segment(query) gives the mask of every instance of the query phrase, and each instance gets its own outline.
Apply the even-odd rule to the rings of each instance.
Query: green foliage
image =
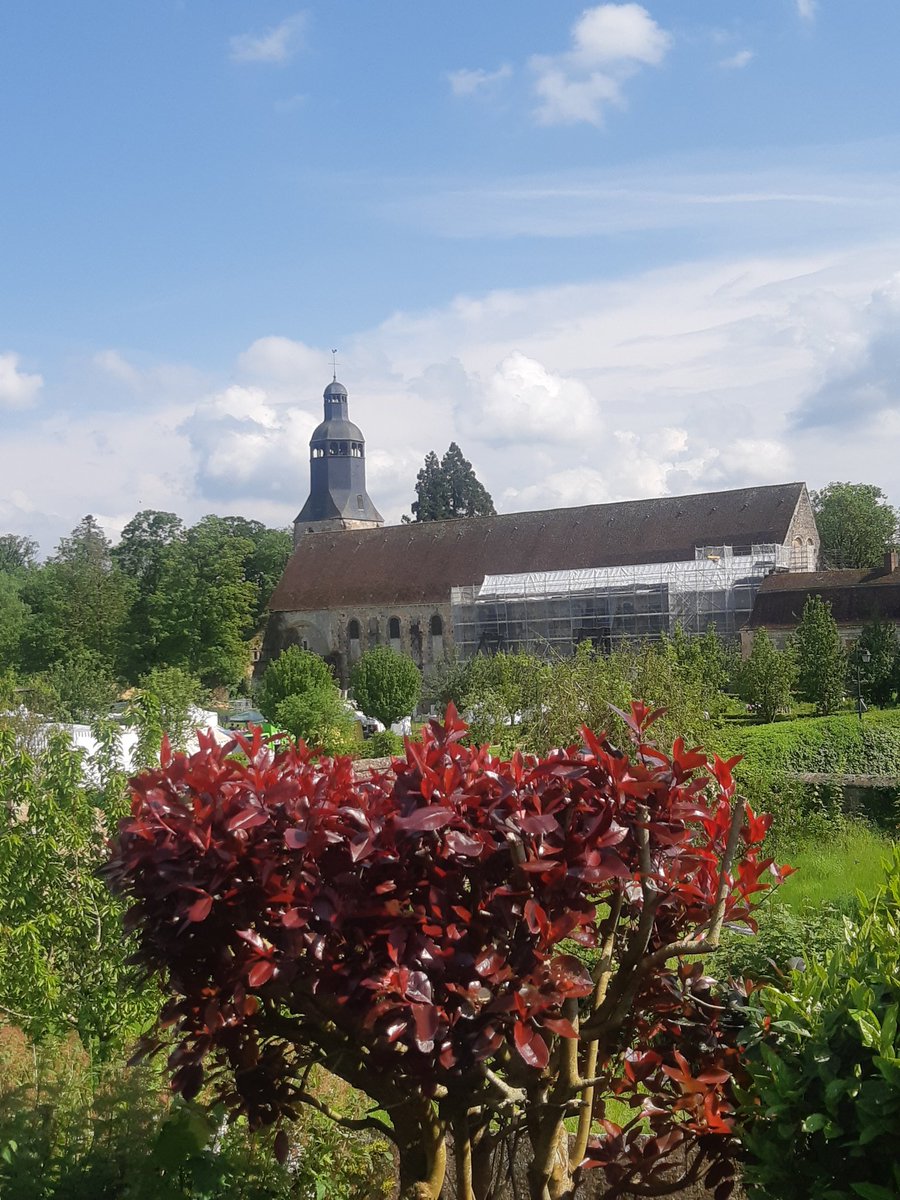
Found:
[[[404,738],[388,729],[375,733],[365,741],[362,753],[364,757],[371,758],[392,757],[402,755],[404,751]]]
[[[353,749],[357,724],[337,688],[333,683],[311,687],[299,694],[290,695],[277,704],[275,712],[277,724],[297,739],[301,739],[311,747],[320,748],[328,755],[347,754]]]
[[[496,513],[491,497],[477,478],[470,462],[466,460],[459,446],[454,441],[439,462],[433,451],[428,454],[416,480],[416,499],[410,507],[416,522],[462,517],[488,516]]]
[[[156,699],[156,717],[162,733],[167,734],[173,748],[183,749],[193,728],[190,711],[192,707],[201,704],[205,697],[204,689],[198,679],[180,667],[157,667],[147,673],[140,681],[139,685],[143,693],[148,693]]]
[[[296,645],[288,648],[266,668],[256,694],[258,708],[269,721],[276,723],[278,706],[289,697],[301,695],[309,690],[326,688],[333,685],[334,681],[328,665],[318,656]]]
[[[5,1200],[226,1200],[374,1200],[388,1195],[392,1162],[385,1142],[345,1131],[309,1108],[290,1126],[287,1165],[280,1167],[273,1153],[271,1135],[250,1134],[244,1123],[227,1124],[218,1112],[172,1100],[159,1069],[145,1066],[136,1070],[114,1060],[98,1069],[73,1040],[32,1050],[15,1031],[0,1029],[0,1196]],[[361,1115],[361,1103],[348,1089],[320,1073],[314,1082],[317,1095],[347,1117]]]
[[[365,653],[354,666],[351,673],[351,682],[355,699],[365,713],[376,718],[386,726],[413,712],[418,702],[421,691],[421,676],[415,664],[409,659],[386,646],[379,646]]]
[[[29,537],[10,533],[0,536],[0,573],[14,573],[30,567],[34,564],[38,548],[37,542]]]
[[[50,720],[57,721],[89,724],[97,718],[107,716],[118,692],[117,684],[109,669],[108,661],[96,652],[82,647],[74,647],[71,652],[55,662],[41,675],[31,677],[26,694],[31,708]]]
[[[838,629],[831,612],[831,605],[817,595],[809,595],[806,600],[802,617],[793,639],[793,647],[796,658],[798,687],[801,696],[815,705],[818,713],[826,715],[840,707],[844,696],[847,660]]]
[[[106,856],[106,842],[127,807],[121,776],[106,772],[97,789],[83,786],[83,754],[72,749],[65,734],[51,732],[42,751],[30,754],[11,725],[0,723],[0,1008],[37,1039],[74,1030],[85,1043],[110,1043],[141,1028],[153,1008],[152,990],[140,992],[125,963],[131,945],[121,932],[122,903],[111,895],[95,872]],[[113,756],[106,754],[103,760],[108,767]]]
[[[820,491],[811,493],[811,499],[821,540],[822,557],[829,568],[871,568],[880,565],[886,552],[894,543],[897,533],[897,512],[889,505],[882,489],[874,485],[833,482]]]
[[[900,941],[900,850],[895,850],[886,884],[873,899],[861,902],[858,920],[847,925],[843,942],[822,961],[809,960],[804,971],[793,973],[783,985],[763,988],[752,1001],[750,1013],[754,1031],[746,1064],[753,1081],[743,1098],[743,1144],[749,1157],[743,1174],[751,1196],[792,1200],[892,1200],[900,1191],[900,1171],[896,1152],[900,1113],[900,977],[897,972],[897,946]]]
[[[736,676],[738,692],[742,699],[752,706],[760,720],[767,723],[774,720],[778,712],[790,708],[796,669],[794,659],[790,652],[778,652],[765,629],[757,629],[754,634],[750,655],[739,667]]]
[[[838,945],[843,936],[846,907],[840,904],[827,904],[817,908],[807,907],[799,910],[787,905],[771,903],[758,913],[759,931],[754,937],[728,931],[724,933],[718,950],[706,965],[715,978],[775,982],[782,979],[804,959],[822,960],[829,950]]]
[[[439,715],[443,715],[449,703],[453,703],[458,711],[462,712],[465,706],[465,699],[469,678],[469,662],[460,660],[453,655],[448,656],[436,662],[423,680],[422,698],[425,703]]]
[[[29,607],[22,598],[22,580],[13,574],[0,572],[0,669],[17,667],[21,663],[23,642],[31,612]]]
[[[57,552],[45,565],[28,573],[23,579],[21,594],[32,614],[23,638],[23,665],[32,671],[42,670],[82,652],[90,653],[103,662],[105,673],[116,676],[122,664],[126,622],[135,594],[135,583],[114,564],[108,540],[94,517],[89,515],[83,519],[68,538],[61,539]]]
[[[900,645],[895,628],[892,624],[875,619],[864,626],[849,659],[849,689],[855,693],[858,678],[863,699],[868,704],[883,706],[890,704],[900,685]],[[864,655],[867,651],[870,661],[864,661]]]

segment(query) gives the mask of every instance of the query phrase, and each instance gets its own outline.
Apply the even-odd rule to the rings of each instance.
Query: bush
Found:
[[[404,751],[404,738],[390,730],[383,730],[375,733],[365,741],[363,751],[364,756],[369,758],[390,757],[401,755]]]
[[[163,732],[168,735],[171,744],[178,749],[183,748],[192,731],[191,708],[201,703],[206,693],[198,678],[180,667],[156,667],[141,678],[139,685],[142,691],[155,697],[158,704],[158,719]]]
[[[773,903],[757,911],[758,933],[754,938],[728,931],[724,934],[720,948],[709,964],[710,971],[720,980],[732,979],[776,982],[783,979],[805,959],[820,960],[841,941],[844,934],[844,919],[852,905],[842,904],[827,904],[815,907],[807,906],[798,911],[783,903]]]
[[[785,985],[764,987],[751,1002],[752,1035],[746,1063],[753,1083],[743,1094],[743,1141],[749,1157],[744,1177],[752,1197],[786,1200],[893,1200],[900,1192],[900,1166],[897,1161],[897,1132],[900,1127],[900,1039],[898,1033],[900,982],[897,971],[897,947],[900,942],[900,851],[895,849],[886,884],[873,899],[861,903],[857,923],[848,922],[842,943],[821,962],[811,959],[803,972],[794,972]]]
[[[809,595],[806,600],[801,620],[792,640],[797,664],[797,680],[800,696],[815,704],[817,712],[823,715],[831,713],[841,706],[845,689],[847,658],[836,623],[832,615],[830,604],[817,595]]]
[[[355,699],[366,715],[374,717],[387,726],[412,713],[418,703],[421,690],[421,675],[412,660],[385,646],[380,646],[366,652],[354,666],[350,677]]]
[[[392,1161],[385,1142],[340,1128],[310,1108],[291,1129],[286,1167],[279,1166],[272,1151],[271,1138],[251,1137],[245,1123],[224,1123],[221,1113],[171,1099],[159,1068],[130,1068],[120,1059],[96,1069],[75,1038],[41,1047],[30,1046],[16,1030],[0,1027],[0,1195],[5,1200],[183,1200],[312,1200],[371,1200],[389,1195]],[[351,1118],[362,1114],[361,1099],[340,1082],[319,1072],[313,1083],[317,1096]]]
[[[320,749],[329,755],[349,753],[353,747],[356,723],[337,689],[333,684],[323,687],[314,687],[302,694],[289,696],[278,704],[276,711],[276,722],[295,738],[304,740],[311,748]]]
[[[289,697],[300,695],[315,688],[324,688],[335,685],[332,673],[324,660],[311,652],[296,646],[291,646],[269,665],[264,673],[257,692],[257,702],[259,709],[269,722],[277,722],[277,706]]]
[[[754,634],[751,653],[738,669],[736,680],[740,697],[751,705],[759,719],[764,723],[772,722],[779,711],[790,708],[792,699],[792,685],[796,674],[792,654],[777,651],[765,629],[757,629]]]

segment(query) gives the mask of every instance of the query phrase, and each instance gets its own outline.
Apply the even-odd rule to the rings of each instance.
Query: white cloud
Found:
[[[719,61],[719,66],[724,69],[743,69],[753,61],[756,56],[753,50],[747,48]]]
[[[453,94],[460,97],[469,96],[491,90],[512,76],[512,67],[508,64],[504,64],[492,72],[479,68],[473,69],[463,68],[448,72],[446,76]]]
[[[290,60],[301,47],[308,18],[304,12],[299,12],[287,17],[278,24],[258,34],[247,33],[233,36],[229,42],[231,61],[242,63],[268,63],[281,64]]]
[[[44,382],[41,374],[24,372],[19,366],[20,358],[18,354],[10,352],[0,354],[0,408],[23,409],[31,407],[35,402]]]
[[[811,22],[816,18],[818,4],[816,0],[796,0],[796,4],[798,15],[805,21]]]
[[[498,364],[483,391],[481,436],[485,441],[498,443],[521,442],[531,439],[553,443],[570,443],[599,432],[599,407],[588,389],[579,381],[550,371],[540,362],[516,350]]]
[[[571,29],[572,49],[558,55],[536,55],[529,61],[535,76],[535,92],[540,102],[535,114],[541,124],[571,124],[580,122],[601,125],[608,105],[623,105],[622,84],[642,66],[660,65],[671,43],[671,36],[657,24],[643,6],[635,3],[601,4],[584,12]]]

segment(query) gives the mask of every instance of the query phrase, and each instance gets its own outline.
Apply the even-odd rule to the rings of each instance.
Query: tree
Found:
[[[259,709],[270,722],[278,722],[277,707],[289,697],[301,695],[309,691],[335,685],[328,663],[312,652],[295,645],[288,648],[276,659],[268,665],[261,679],[256,695],[256,699]]]
[[[386,773],[356,782],[346,758],[322,764],[297,747],[274,756],[258,735],[241,761],[210,742],[186,762],[178,757],[134,781],[133,815],[123,823],[105,874],[115,892],[128,896],[140,967],[164,981],[169,995],[161,1016],[177,1043],[169,1057],[174,1091],[191,1099],[206,1079],[232,1113],[245,1113],[254,1128],[291,1117],[303,1103],[330,1111],[305,1081],[319,1062],[370,1097],[372,1108],[364,1123],[396,1142],[402,1200],[435,1200],[442,1192],[448,1143],[452,1137],[459,1200],[484,1200],[524,1144],[529,1145],[528,1194],[535,1200],[572,1200],[582,1169],[604,1170],[612,1196],[659,1193],[704,1176],[722,1198],[728,1190],[731,1119],[728,1095],[734,1027],[696,956],[716,948],[723,923],[753,926],[752,902],[772,864],[757,851],[770,823],[735,798],[730,766],[677,743],[670,757],[645,740],[653,715],[636,705],[628,719],[635,744],[627,754],[586,732],[586,745],[540,759],[501,761],[463,742],[467,730],[452,709]],[[616,1124],[605,1101],[612,1096],[634,1115]],[[584,947],[594,972],[569,950]],[[143,1043],[146,1054],[160,1046],[159,1033]]]
[[[28,679],[25,690],[31,707],[45,717],[55,721],[90,724],[98,718],[107,717],[118,692],[116,681],[110,671],[108,661],[101,655],[82,646],[75,646],[68,654],[54,662],[48,670]]]
[[[738,670],[737,677],[739,696],[753,707],[760,720],[765,723],[773,721],[778,712],[789,708],[792,700],[792,690],[796,673],[792,655],[788,652],[778,652],[765,629],[759,628],[754,633],[750,655]]]
[[[386,646],[380,646],[366,652],[351,669],[351,681],[354,697],[364,712],[382,722],[386,727],[412,713],[418,702],[421,691],[421,676],[416,666],[410,659]]]
[[[21,596],[21,581],[13,574],[0,572],[0,672],[10,668],[17,668],[21,661],[21,649],[30,616],[30,609]]]
[[[847,482],[833,482],[821,490],[810,495],[821,540],[822,555],[828,568],[873,568],[881,565],[886,551],[896,542],[898,519],[897,511],[887,503],[887,498],[881,488],[870,484],[854,484]]]
[[[900,646],[895,628],[891,623],[882,621],[876,618],[865,625],[849,657],[849,675],[848,680],[851,690],[855,691],[857,676],[859,680],[862,696],[866,703],[883,706],[890,704],[898,687],[897,665]],[[864,660],[864,654],[868,652],[868,661]]]
[[[477,478],[470,462],[466,460],[459,446],[453,441],[440,462],[432,450],[426,457],[424,465],[417,475],[416,498],[411,507],[416,522],[453,518],[496,515],[491,497]]]
[[[302,740],[313,749],[320,749],[326,754],[332,755],[349,753],[352,748],[356,723],[336,686],[331,683],[326,686],[317,686],[298,694],[288,696],[277,705],[276,712],[277,723],[294,737]]]
[[[198,678],[179,667],[157,667],[147,673],[140,681],[141,691],[152,696],[155,701],[153,709],[160,731],[160,740],[163,733],[168,736],[170,742],[175,748],[183,749],[194,725],[190,711],[204,699],[204,690]]]
[[[793,646],[796,656],[799,692],[803,698],[815,704],[818,713],[826,716],[842,705],[845,689],[847,659],[836,623],[831,614],[831,605],[817,595],[809,595],[806,600],[801,621],[794,635]]]
[[[9,573],[28,568],[34,564],[38,548],[38,543],[29,537],[10,533],[0,536],[0,573]]]
[[[128,617],[126,634],[125,673],[132,682],[159,664],[152,610],[152,597],[160,585],[165,564],[173,546],[184,539],[184,525],[174,513],[155,510],[141,510],[125,525],[119,542],[112,550],[112,557],[122,572],[135,582],[136,595]]]
[[[122,667],[126,623],[136,590],[133,580],[120,571],[113,561],[109,541],[95,518],[88,514],[75,528],[69,537],[61,539],[55,555],[44,565],[31,571],[23,578],[21,596],[33,611],[23,642],[25,665],[32,670],[41,670],[82,651],[96,655],[109,675],[118,675]]]
[[[148,599],[149,621],[153,647],[153,665],[176,665],[199,677],[207,687],[234,686],[244,678],[250,662],[249,638],[255,629],[256,586],[245,578],[244,565],[254,548],[250,539],[235,535],[226,519],[208,515],[187,531],[183,538],[173,542],[164,556],[158,585]]]

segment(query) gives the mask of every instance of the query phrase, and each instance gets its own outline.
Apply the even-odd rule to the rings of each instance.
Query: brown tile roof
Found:
[[[861,624],[876,617],[887,620],[900,621],[900,569],[888,571],[882,568],[871,570],[836,570],[832,571],[772,574],[764,580],[759,590],[748,623],[749,628],[792,628],[800,622],[807,596],[818,595],[831,604],[832,615],[838,623]]]
[[[624,565],[694,559],[695,545],[730,545],[748,550],[753,543],[783,543],[805,484],[795,483],[746,489],[487,517],[303,535],[269,603],[271,611],[309,611],[358,605],[447,602],[451,587],[482,583],[485,575]]]

